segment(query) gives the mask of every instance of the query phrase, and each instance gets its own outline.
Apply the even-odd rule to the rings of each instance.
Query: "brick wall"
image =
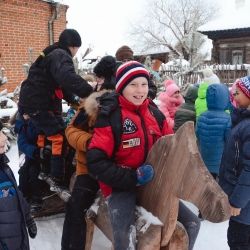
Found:
[[[48,23],[49,21],[55,13],[55,8],[50,4],[41,0],[0,0],[0,68],[5,67],[4,76],[8,78],[8,83],[0,87],[0,91],[7,88],[8,92],[12,92],[16,87],[20,85],[21,81],[25,79],[26,75],[23,70],[23,64],[28,63],[30,66],[30,48],[32,48],[33,61],[35,60],[43,49],[49,45],[49,29]],[[60,5],[59,10],[60,17],[54,20],[53,25],[53,36],[54,42],[58,41],[59,34],[66,28],[66,13],[68,6],[64,5]]]

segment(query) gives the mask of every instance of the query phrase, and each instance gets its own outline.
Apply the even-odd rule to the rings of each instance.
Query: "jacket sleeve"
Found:
[[[89,140],[92,136],[93,135],[83,130],[82,126],[80,124],[78,125],[74,125],[74,121],[75,121],[77,117],[80,117],[82,111],[83,112],[85,111],[81,109],[79,109],[71,120],[68,126],[65,131],[65,134],[70,145],[77,150],[86,152],[87,150],[87,144]]]
[[[250,129],[248,129],[247,134],[248,134],[247,138],[248,139],[243,142],[242,156],[243,156],[242,164],[243,162],[243,168],[237,181],[237,183],[233,191],[233,192],[229,198],[229,201],[231,205],[237,208],[244,208],[250,200],[250,181],[249,183],[250,177],[250,153],[249,155],[250,149]]]
[[[47,66],[49,71],[57,83],[62,86],[65,90],[73,93],[78,96],[82,98],[89,96],[93,91],[92,87],[80,76],[75,73],[75,71],[72,59],[68,54],[63,51],[58,49],[52,54],[51,52],[48,56]]]
[[[25,129],[25,125],[21,123],[22,122],[17,120],[15,123],[15,129],[14,129],[17,134],[18,132],[18,137],[17,142],[19,150],[21,151],[30,158],[32,158],[34,159],[33,155],[34,151],[39,147],[34,145],[33,145],[28,137],[28,136]]]
[[[226,140],[228,136],[232,126],[231,116],[229,116],[228,122],[227,122],[225,131],[224,136],[225,134],[224,139]]]
[[[89,146],[86,156],[86,163],[87,169],[90,175],[94,178],[106,184],[115,188],[128,189],[137,185],[137,180],[136,169],[125,168],[127,166],[118,166],[112,158],[114,147],[114,137],[112,133],[112,129],[110,125],[108,117],[98,115],[95,126],[94,133]]]

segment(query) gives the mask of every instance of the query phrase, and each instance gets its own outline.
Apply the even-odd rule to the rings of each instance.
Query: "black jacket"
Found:
[[[62,110],[62,98],[70,103],[74,102],[74,94],[82,98],[87,97],[93,91],[91,86],[80,76],[75,73],[73,62],[70,52],[68,49],[57,48],[44,57],[40,63],[35,62],[31,67],[27,79],[21,84],[21,88],[19,100],[19,107],[38,110],[54,111],[60,113]]]

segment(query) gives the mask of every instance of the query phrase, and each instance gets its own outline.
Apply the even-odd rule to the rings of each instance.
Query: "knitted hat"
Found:
[[[133,52],[130,47],[126,46],[123,46],[119,48],[116,52],[115,56],[117,61],[123,61],[125,59],[134,60],[133,53]]]
[[[246,96],[250,99],[250,75],[245,77],[244,77],[236,80],[236,86],[240,88],[240,89],[245,95]]]
[[[93,70],[97,77],[104,77],[105,79],[114,76],[116,69],[116,62],[114,57],[110,56],[104,56],[100,61],[94,68]]]
[[[131,61],[123,64],[119,67],[116,73],[116,91],[120,93],[122,93],[122,92],[127,85],[133,80],[138,77],[145,77],[149,84],[149,73],[145,67],[141,64],[135,61]]]
[[[166,88],[166,92],[169,97],[171,97],[176,91],[180,91],[180,89],[176,84],[172,84],[170,85]]]
[[[174,84],[176,83],[172,80],[166,80],[164,83],[165,87],[167,87],[172,84]]]
[[[66,29],[60,34],[59,39],[59,43],[66,45],[64,46],[80,47],[82,45],[81,38],[79,34],[76,30],[72,29]]]

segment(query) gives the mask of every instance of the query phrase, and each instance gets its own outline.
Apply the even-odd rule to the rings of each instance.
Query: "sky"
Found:
[[[84,54],[86,50],[89,46],[94,49],[97,55],[102,56],[106,53],[114,56],[117,49],[123,45],[129,45],[133,50],[133,43],[127,34],[131,23],[135,22],[138,16],[140,16],[142,11],[145,6],[146,0],[128,0],[124,1],[116,0],[72,0],[55,0],[55,1],[69,6],[67,13],[67,22],[68,20],[67,28],[74,28],[79,32],[82,38],[82,46],[78,54]],[[235,0],[219,0],[216,2],[222,6],[221,11],[222,14],[228,13],[232,13],[235,6]],[[250,2],[250,0],[245,0],[246,2]]]

